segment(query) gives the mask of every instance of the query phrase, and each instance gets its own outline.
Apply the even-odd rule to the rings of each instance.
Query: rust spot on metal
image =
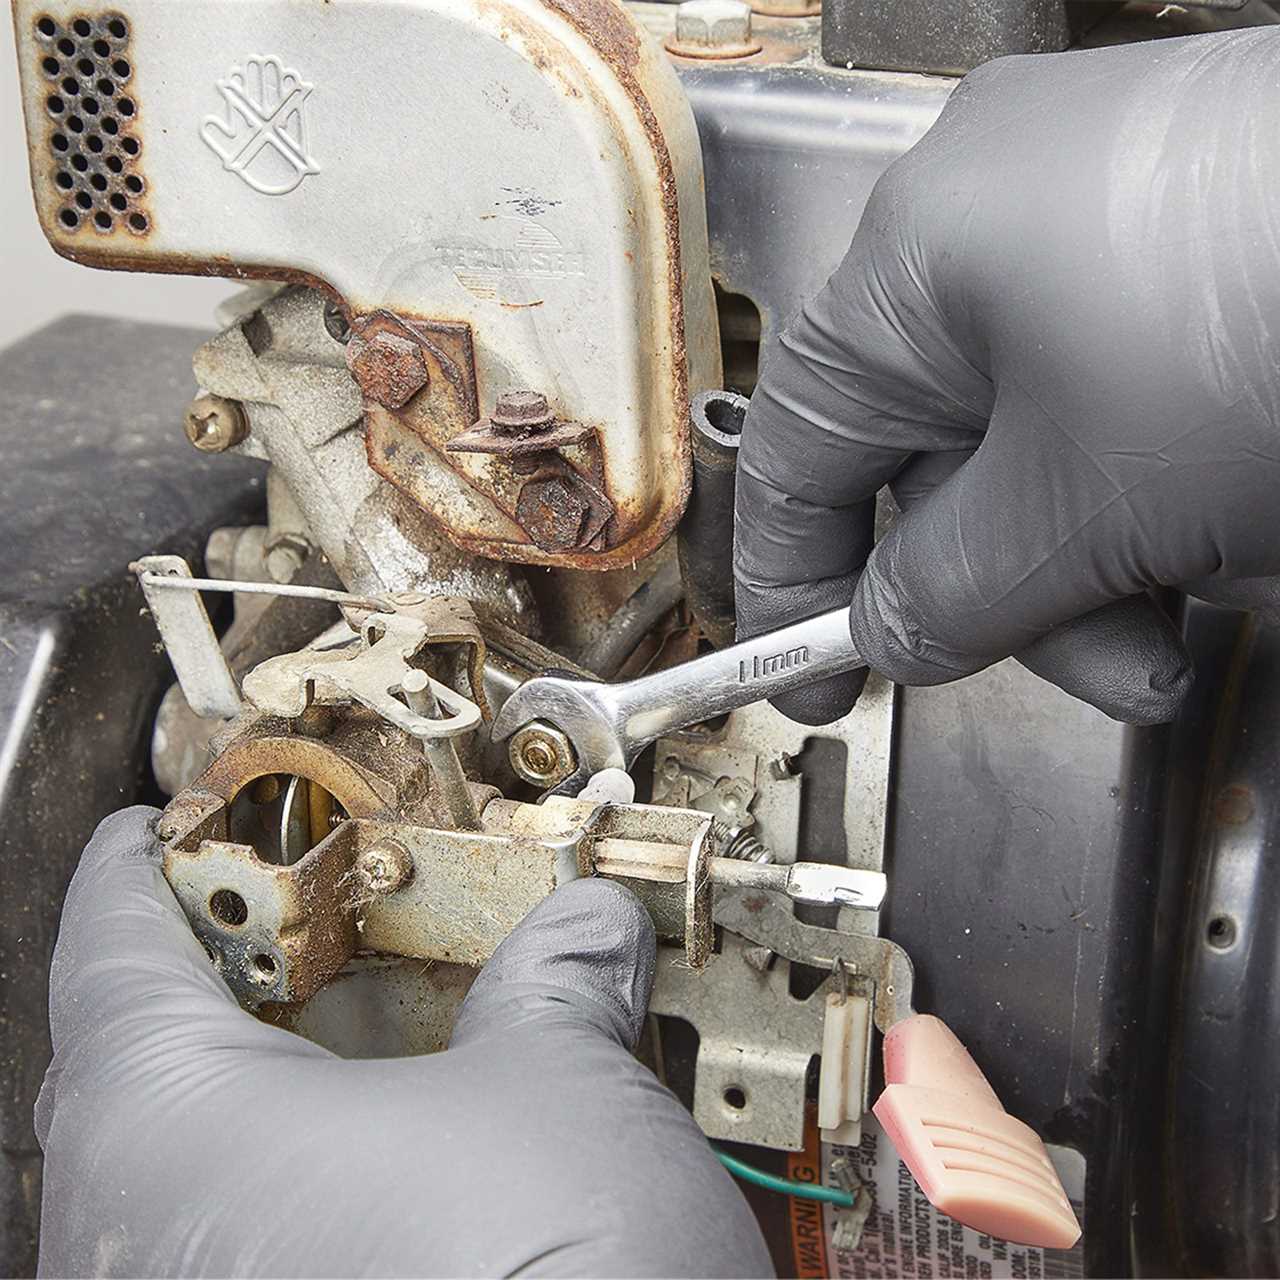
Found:
[[[527,481],[520,491],[516,513],[521,525],[542,549],[550,551],[570,550],[580,544],[590,508],[584,496],[569,487],[563,476],[554,475],[546,478]]]
[[[365,396],[388,408],[400,409],[429,382],[430,377],[422,345],[398,333],[383,330],[366,339],[357,335],[352,336],[346,348],[346,361],[349,369]]]
[[[1250,788],[1236,783],[1225,787],[1218,794],[1215,804],[1215,815],[1218,822],[1223,825],[1233,826],[1245,824],[1255,813],[1255,804],[1253,794]]]

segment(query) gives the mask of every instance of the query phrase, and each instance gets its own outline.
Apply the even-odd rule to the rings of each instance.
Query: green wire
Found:
[[[799,1182],[774,1175],[748,1164],[717,1148],[713,1148],[722,1164],[734,1175],[765,1189],[805,1199],[828,1202],[845,1207],[852,1208],[855,1202],[853,1195],[845,1191],[820,1185]]]

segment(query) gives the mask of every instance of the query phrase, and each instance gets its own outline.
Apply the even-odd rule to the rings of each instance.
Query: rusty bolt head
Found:
[[[684,0],[676,9],[675,36],[666,46],[673,52],[685,57],[720,58],[741,57],[760,50],[760,42],[752,37],[751,6],[743,0]]]
[[[191,402],[184,415],[184,431],[190,443],[203,452],[220,453],[242,442],[248,434],[248,424],[243,409],[237,402],[213,395],[202,395]]]
[[[544,551],[564,551],[579,547],[590,510],[588,499],[572,487],[565,477],[554,475],[527,481],[521,488],[516,505],[516,519],[537,546]]]
[[[355,873],[365,893],[371,897],[382,897],[393,893],[404,887],[413,877],[414,863],[407,849],[398,841],[387,839],[378,842],[359,855],[355,864]]]
[[[352,338],[347,347],[347,361],[350,371],[366,397],[390,409],[400,409],[429,382],[429,372],[424,352],[418,344],[401,335],[387,331],[380,331],[367,340]]]
[[[536,787],[544,788],[552,786],[570,775],[577,766],[576,756],[569,740],[563,732],[552,725],[541,721],[532,721],[514,734],[509,743],[509,758],[514,772],[525,781]]]
[[[514,390],[500,395],[490,420],[492,427],[500,431],[525,432],[547,427],[554,423],[556,417],[551,410],[547,397],[541,393],[529,390]]]

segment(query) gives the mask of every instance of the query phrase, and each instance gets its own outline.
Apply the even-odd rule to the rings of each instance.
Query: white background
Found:
[[[31,191],[12,25],[7,13],[0,13],[0,346],[5,346],[62,314],[80,312],[214,328],[213,309],[219,301],[239,288],[230,281],[89,269],[59,258],[46,242],[37,222]]]

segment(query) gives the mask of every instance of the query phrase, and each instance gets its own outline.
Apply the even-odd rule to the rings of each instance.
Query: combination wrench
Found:
[[[504,742],[526,726],[545,722],[560,730],[572,746],[575,765],[553,781],[556,792],[575,796],[594,774],[609,768],[628,769],[644,748],[665,734],[725,714],[738,708],[865,665],[850,639],[847,608],[840,608],[747,640],[658,672],[614,684],[556,675],[537,676],[523,683],[511,694],[492,723],[492,740]]]

